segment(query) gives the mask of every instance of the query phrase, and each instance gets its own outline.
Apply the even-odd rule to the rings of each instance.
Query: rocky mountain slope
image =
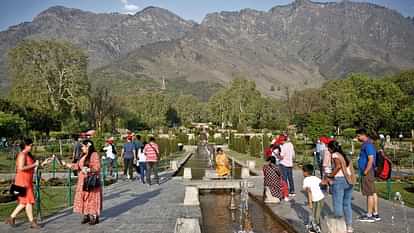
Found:
[[[265,94],[277,97],[283,96],[286,87],[301,89],[320,86],[326,79],[340,78],[352,72],[364,72],[381,75],[404,69],[414,68],[414,23],[395,11],[369,3],[356,3],[345,0],[338,3],[319,3],[306,0],[297,0],[290,4],[276,7],[266,11],[247,9],[236,12],[221,12],[208,14],[200,25],[186,21],[168,11],[158,8],[150,8],[131,16],[116,14],[96,14],[58,7],[47,10],[34,19],[33,23],[25,23],[0,33],[0,49],[2,53],[18,41],[25,38],[65,38],[88,50],[92,68],[96,68],[91,74],[91,80],[96,83],[106,83],[117,90],[134,92],[144,88],[158,88],[165,79],[166,87],[173,86],[179,89],[175,83],[180,82],[196,83],[198,88],[197,92],[203,92],[201,83],[216,89],[216,83],[225,84],[235,77],[244,77],[255,80],[259,89]]]

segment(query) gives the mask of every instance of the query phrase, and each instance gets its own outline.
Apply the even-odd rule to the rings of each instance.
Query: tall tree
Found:
[[[16,47],[10,50],[9,55],[9,72],[12,78],[12,82],[11,99],[15,102],[22,106],[29,107],[45,112],[55,112],[64,117],[72,113],[87,100],[87,93],[89,89],[89,84],[87,76],[87,58],[83,51],[66,42],[50,41],[46,40],[42,41],[29,40],[21,43]]]

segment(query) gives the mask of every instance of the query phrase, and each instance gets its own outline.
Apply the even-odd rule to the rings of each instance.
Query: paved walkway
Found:
[[[150,187],[146,185],[140,184],[136,181],[121,181],[106,188],[104,194],[104,209],[101,218],[101,223],[95,226],[83,225],[80,224],[81,218],[78,214],[73,214],[71,210],[67,210],[62,213],[43,222],[44,226],[39,232],[56,233],[82,232],[99,233],[110,233],[114,232],[127,233],[173,233],[177,218],[184,217],[201,218],[201,211],[199,207],[189,207],[183,206],[184,194],[184,185],[182,181],[178,179],[171,179],[171,174],[167,174],[163,177],[161,185],[154,185]],[[0,232],[8,233],[35,232],[36,230],[28,229],[28,224],[22,224],[14,228],[0,223]]]
[[[366,207],[366,198],[362,196],[360,192],[354,192],[353,195],[352,207],[353,209],[354,229],[356,233],[410,233],[414,232],[413,220],[414,218],[414,209],[406,207],[404,209],[396,205],[394,206],[392,202],[381,199],[379,203],[380,214],[383,219],[382,221],[375,223],[363,223],[356,220],[361,214],[365,213]],[[279,204],[268,204],[274,213],[294,227],[299,232],[305,232],[305,223],[308,221],[309,211],[306,205],[306,201],[304,193],[301,192],[303,176],[301,171],[295,169],[294,173],[295,187],[297,195],[291,202],[283,202]],[[263,177],[256,177],[258,176],[249,178],[256,186],[250,190],[251,193],[257,196],[261,199],[263,192]],[[325,201],[325,205],[323,211],[324,216],[332,214],[332,202],[331,195],[327,195]],[[408,226],[410,230],[406,230]]]

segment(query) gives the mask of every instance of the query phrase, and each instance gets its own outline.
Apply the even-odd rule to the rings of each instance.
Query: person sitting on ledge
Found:
[[[222,148],[217,148],[216,162],[216,169],[217,175],[221,177],[230,175],[231,168],[229,162],[227,155],[224,152]]]

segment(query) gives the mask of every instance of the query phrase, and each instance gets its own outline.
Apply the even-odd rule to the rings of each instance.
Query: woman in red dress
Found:
[[[98,187],[93,190],[89,191],[83,191],[83,186],[85,178],[89,175],[96,174],[99,176],[100,172],[100,158],[94,147],[93,142],[89,140],[82,141],[82,154],[80,160],[76,163],[67,163],[62,160],[62,164],[67,167],[79,171],[78,175],[78,179],[76,187],[75,196],[73,207],[74,212],[78,213],[83,215],[83,219],[81,223],[84,224],[89,223],[90,225],[94,225],[99,223],[99,217],[101,213],[102,207],[102,188]]]
[[[21,151],[16,158],[16,173],[15,180],[14,184],[18,186],[26,188],[26,195],[21,197],[19,196],[17,201],[18,205],[17,206],[10,216],[10,217],[5,220],[5,223],[14,226],[16,217],[24,208],[31,224],[30,225],[31,228],[41,228],[36,222],[33,217],[33,204],[35,203],[35,199],[33,191],[33,175],[35,170],[39,165],[39,161],[34,159],[30,152],[34,142],[30,139],[25,139],[24,142],[20,145]],[[49,162],[49,158],[42,163],[42,166]]]

